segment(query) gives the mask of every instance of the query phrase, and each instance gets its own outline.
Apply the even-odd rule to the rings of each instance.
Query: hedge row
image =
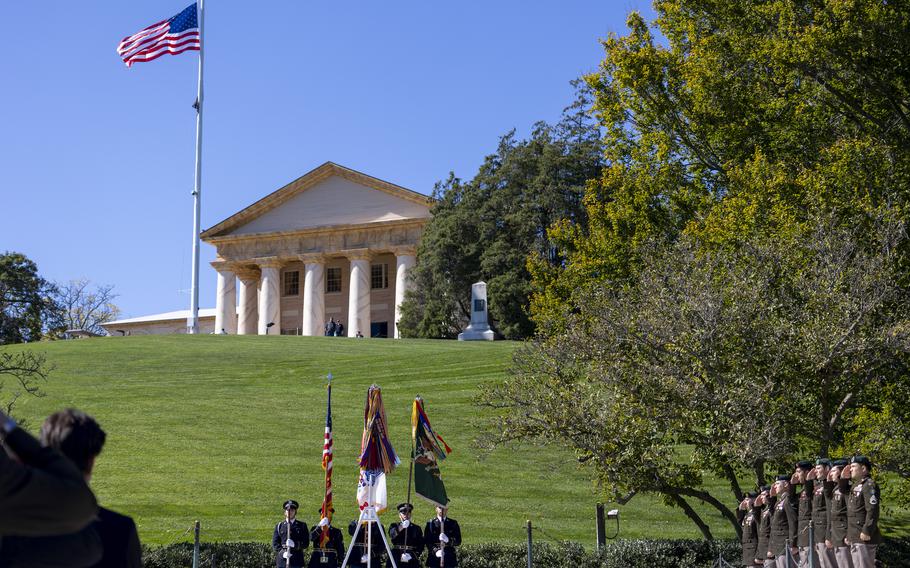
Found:
[[[543,543],[533,545],[533,565],[542,568],[710,568],[720,555],[732,565],[738,567],[741,551],[739,543],[731,541],[675,540],[619,540],[611,542],[600,552],[587,551],[578,543],[566,542],[555,545]],[[200,568],[270,568],[274,566],[274,554],[267,543],[238,542],[234,543],[205,543],[201,545]],[[462,546],[459,550],[461,568],[527,568],[527,551],[524,545],[492,543]],[[187,542],[163,547],[145,547],[143,552],[144,568],[191,568],[193,547]],[[910,567],[910,539],[890,539],[880,547],[878,557],[883,568],[897,568]]]

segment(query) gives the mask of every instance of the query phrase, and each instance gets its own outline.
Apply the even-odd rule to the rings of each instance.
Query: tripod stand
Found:
[[[379,532],[381,536],[387,552],[392,563],[393,568],[398,568],[396,563],[384,531],[379,523],[379,519],[374,507],[365,507],[361,512],[358,520],[357,527],[352,537],[351,544],[346,554],[341,568],[346,568],[351,554],[354,548],[354,544],[361,529],[366,524],[366,528],[367,568],[373,568],[371,564],[372,560],[372,526],[374,523],[380,528]]]

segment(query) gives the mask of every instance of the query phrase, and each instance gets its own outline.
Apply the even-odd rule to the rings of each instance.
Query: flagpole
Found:
[[[200,241],[201,193],[201,170],[203,91],[204,43],[204,0],[198,0],[198,18],[200,43],[198,73],[198,86],[196,102],[194,106],[197,112],[196,131],[195,180],[193,193],[194,199],[194,213],[193,236],[191,294],[191,301],[190,312],[187,322],[187,334],[199,334],[198,312],[199,308],[199,263]]]

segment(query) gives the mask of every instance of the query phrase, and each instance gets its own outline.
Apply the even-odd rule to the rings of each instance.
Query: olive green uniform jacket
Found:
[[[871,477],[867,477],[852,488],[847,499],[847,513],[848,523],[847,538],[848,542],[853,543],[880,544],[881,536],[878,526],[880,494],[878,486]],[[868,541],[862,541],[859,533],[864,533],[872,538]]]
[[[769,546],[769,550],[775,557],[784,555],[786,553],[787,541],[789,540],[791,546],[796,546],[798,525],[796,508],[790,493],[789,492],[780,496],[778,501],[773,510],[771,520],[771,533]]]

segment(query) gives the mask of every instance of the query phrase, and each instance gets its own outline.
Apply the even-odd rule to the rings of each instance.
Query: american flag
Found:
[[[175,55],[190,50],[200,50],[201,42],[199,26],[197,16],[197,5],[194,3],[174,17],[154,24],[122,40],[118,47],[117,51],[128,67],[136,62],[151,61],[165,54],[171,54]]]
[[[333,505],[332,477],[333,465],[333,441],[331,411],[331,377],[330,375],[328,387],[328,397],[326,422],[322,461],[322,466],[325,471],[325,491],[324,500],[322,506],[322,517],[331,521],[334,510]],[[325,548],[330,540],[329,527],[325,525],[322,529],[319,540],[319,548]]]

